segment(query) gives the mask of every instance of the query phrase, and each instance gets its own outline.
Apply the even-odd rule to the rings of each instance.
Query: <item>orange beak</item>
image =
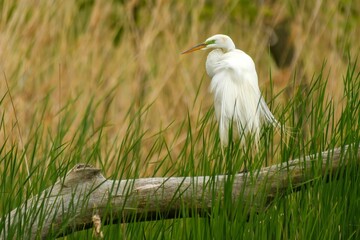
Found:
[[[190,53],[195,51],[200,50],[206,47],[208,45],[204,43],[200,43],[202,44],[199,44],[181,53],[181,54],[185,54]]]

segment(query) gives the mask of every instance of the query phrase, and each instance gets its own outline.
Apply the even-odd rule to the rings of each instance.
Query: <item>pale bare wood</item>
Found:
[[[224,191],[227,185],[232,187],[231,197],[233,202],[240,201],[245,206],[243,214],[248,214],[251,210],[260,211],[265,210],[274,197],[296,191],[300,186],[319,178],[333,176],[339,168],[345,168],[351,163],[349,159],[356,160],[355,164],[360,164],[360,146],[345,147],[327,151],[317,155],[313,155],[260,169],[257,173],[243,173],[232,176],[221,175],[210,176],[130,179],[124,180],[109,180],[102,175],[100,170],[89,165],[79,164],[69,171],[65,177],[36,196],[28,200],[21,206],[13,210],[6,217],[6,226],[0,235],[0,239],[9,239],[6,229],[21,226],[23,231],[28,232],[27,238],[33,239],[38,237],[45,238],[50,235],[65,235],[71,232],[92,227],[92,216],[97,213],[101,218],[104,225],[117,222],[123,223],[132,221],[136,217],[137,221],[154,220],[160,218],[170,218],[182,216],[188,217],[192,214],[210,214],[213,201],[217,202],[224,197]],[[225,183],[228,181],[234,181],[231,185]],[[349,158],[348,153],[357,157]],[[112,217],[110,222],[110,213]]]

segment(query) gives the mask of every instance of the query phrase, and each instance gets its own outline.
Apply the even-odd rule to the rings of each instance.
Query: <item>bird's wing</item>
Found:
[[[259,135],[262,121],[278,126],[279,124],[269,109],[261,94],[258,84],[258,79],[254,63],[248,55],[242,51],[238,50],[223,55],[220,60],[213,65],[213,70],[214,74],[211,81],[210,90],[214,95],[214,103],[216,115],[219,123],[220,136],[224,142],[228,140],[228,135],[229,123],[235,121],[239,134],[251,132],[255,133],[255,138],[259,138]]]
[[[222,64],[217,69],[215,74],[212,79],[210,87],[210,91],[214,94],[214,101],[215,111],[219,125],[220,139],[221,137],[222,142],[227,142],[229,127],[233,121],[236,125],[232,126],[241,134],[251,132],[251,131],[260,129],[260,123],[259,112],[256,110],[258,105],[260,93],[254,89],[252,85],[249,82],[246,74],[241,74],[230,65]]]
[[[275,127],[279,126],[278,122],[269,109],[263,97],[259,88],[257,75],[255,65],[251,57],[244,52],[240,50],[236,50],[230,53],[223,56],[229,55],[226,60],[222,64],[222,68],[226,67],[229,69],[233,69],[234,75],[235,75],[234,80],[242,82],[243,87],[247,88],[247,91],[252,91],[253,95],[256,96],[257,104],[257,110],[259,113],[262,121],[267,122],[271,124]]]
[[[221,58],[214,66],[214,75],[211,82],[210,89],[214,94],[216,100],[220,101],[227,106],[225,114],[233,116],[235,101],[238,109],[248,109],[256,111],[256,106],[259,105],[261,97],[261,93],[258,86],[258,79],[254,63],[251,58],[245,53],[239,50],[237,50],[224,54]],[[248,107],[249,104],[254,106]],[[246,115],[250,116],[250,113]]]
[[[241,80],[241,84],[248,84],[252,87],[254,92],[260,94],[258,83],[258,78],[256,70],[255,65],[251,57],[244,52],[240,50],[236,49],[236,50],[230,52],[223,55],[223,59],[224,59],[221,63],[219,67],[225,69],[223,68],[231,69],[234,75],[234,79],[238,84]]]
[[[234,90],[234,85],[231,80],[231,76],[230,72],[225,70],[221,70],[216,73],[211,80],[210,89],[214,96],[214,105],[216,117],[218,121],[219,125],[219,132],[221,141],[223,145],[227,145],[228,141],[228,137],[229,125],[234,115],[234,109],[236,98],[236,93]]]

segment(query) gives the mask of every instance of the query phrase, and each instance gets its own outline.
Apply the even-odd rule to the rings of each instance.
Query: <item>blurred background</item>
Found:
[[[176,154],[185,138],[188,131],[179,131],[186,118],[195,124],[212,106],[212,97],[208,90],[210,80],[205,72],[206,50],[188,55],[180,55],[181,52],[215,34],[220,33],[230,35],[238,48],[244,50],[253,58],[257,68],[260,87],[276,116],[282,108],[282,104],[292,98],[294,91],[302,90],[305,99],[309,84],[320,71],[328,80],[326,97],[332,99],[341,110],[342,102],[343,79],[350,61],[355,61],[360,51],[360,1],[344,0],[325,1],[321,0],[308,1],[294,0],[253,1],[249,0],[231,1],[170,1],[160,0],[146,1],[140,0],[120,1],[83,0],[75,1],[48,1],[14,0],[0,2],[0,66],[1,72],[0,91],[2,124],[6,131],[0,132],[0,141],[8,141],[8,147],[20,140],[16,124],[20,125],[22,139],[26,143],[32,136],[37,121],[45,127],[44,136],[56,133],[59,125],[66,119],[72,122],[64,135],[64,142],[71,140],[81,118],[86,112],[90,102],[94,103],[96,111],[91,117],[94,130],[100,126],[105,126],[102,133],[107,139],[104,144],[120,141],[134,118],[128,116],[141,113],[142,131],[145,135],[142,152],[150,151],[152,136],[162,131],[165,141],[171,142],[171,150]],[[5,79],[8,81],[17,116],[14,114]]]

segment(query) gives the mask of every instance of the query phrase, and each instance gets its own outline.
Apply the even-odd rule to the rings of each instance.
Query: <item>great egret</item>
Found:
[[[229,138],[229,129],[232,123],[234,123],[233,131],[232,135],[236,138],[240,138],[244,145],[244,137],[252,133],[257,147],[260,137],[260,131],[263,123],[271,124],[276,127],[280,125],[269,109],[261,94],[258,84],[258,78],[254,63],[251,57],[241,50],[235,48],[235,45],[230,37],[226,35],[218,34],[209,38],[204,42],[197,45],[182,53],[183,54],[189,53],[197,50],[214,49],[208,55],[206,63],[206,69],[207,73],[211,79],[210,90],[214,96],[214,104],[216,117],[219,124],[219,132],[221,144],[227,147]]]

